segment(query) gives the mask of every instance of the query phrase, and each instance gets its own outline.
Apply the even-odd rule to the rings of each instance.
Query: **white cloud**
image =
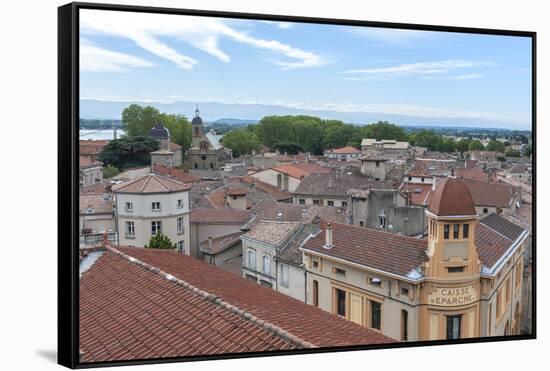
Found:
[[[98,47],[87,42],[83,42],[80,46],[80,71],[99,72],[109,72],[122,71],[131,68],[152,66],[153,64],[143,59],[130,55],[105,49]]]
[[[476,62],[465,60],[446,60],[444,61],[424,62],[401,64],[379,68],[371,68],[347,70],[342,72],[344,74],[355,74],[369,76],[375,76],[385,78],[392,78],[402,76],[416,75],[419,76],[429,76],[446,74],[452,71],[459,69],[477,67],[487,65],[487,63]]]
[[[200,62],[181,51],[182,47],[178,46],[178,50],[166,44],[166,39],[171,39],[172,44],[181,45],[182,41],[194,48],[199,49],[225,63],[230,63],[231,57],[221,49],[219,43],[220,39],[229,39],[256,48],[269,51],[288,60],[276,60],[276,63],[285,69],[320,66],[327,63],[322,57],[312,52],[307,51],[273,40],[268,40],[252,36],[248,33],[232,28],[222,20],[205,17],[106,11],[86,10],[81,12],[80,23],[83,34],[103,34],[130,39],[143,49],[160,57],[171,61],[183,69],[191,69]]]
[[[449,77],[449,79],[454,80],[464,80],[475,79],[483,77],[483,74],[475,73],[471,74],[467,74],[454,76]]]
[[[380,28],[370,27],[350,26],[345,28],[345,31],[354,35],[364,38],[397,45],[407,45],[412,42],[416,42],[420,39],[423,39],[433,37],[436,33],[432,31],[409,30],[405,29]]]

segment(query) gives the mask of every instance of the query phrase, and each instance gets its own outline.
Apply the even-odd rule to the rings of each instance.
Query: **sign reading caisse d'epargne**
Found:
[[[428,296],[428,302],[433,305],[450,306],[464,305],[469,304],[475,301],[477,296],[475,289],[470,284],[469,286],[449,288],[435,288]]]

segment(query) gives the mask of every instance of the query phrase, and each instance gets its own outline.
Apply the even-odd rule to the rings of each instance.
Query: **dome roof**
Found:
[[[154,139],[167,139],[170,137],[170,133],[168,129],[161,123],[157,123],[154,127],[150,129],[149,134],[150,137]]]
[[[435,190],[432,194],[428,209],[432,213],[438,216],[467,216],[476,215],[473,199],[466,185],[462,179],[448,177],[441,181],[437,186]]]
[[[202,125],[203,123],[201,117],[197,116],[195,116],[192,120],[192,125]]]

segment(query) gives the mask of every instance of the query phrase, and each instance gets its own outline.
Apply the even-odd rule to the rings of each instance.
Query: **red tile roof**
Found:
[[[93,193],[80,193],[79,198],[79,213],[86,214],[89,208],[91,208],[91,214],[106,213],[113,213],[113,199],[112,194],[105,194],[101,193],[97,194]]]
[[[273,168],[273,170],[286,174],[297,179],[301,179],[311,174],[316,173],[330,173],[331,169],[329,168],[319,166],[307,163],[298,163],[285,165],[281,165]]]
[[[189,183],[198,182],[202,180],[200,177],[194,176],[181,170],[174,168],[167,167],[162,165],[154,165],[153,169],[153,173],[171,178],[183,183]]]
[[[499,183],[492,184],[485,182],[467,179],[465,183],[473,199],[474,204],[478,206],[489,206],[505,208],[509,206],[511,200],[514,194],[514,187],[510,185]]]
[[[454,170],[455,176],[466,179],[477,180],[477,181],[488,182],[489,180],[489,176],[480,169],[475,167],[471,167],[473,168],[455,168]]]
[[[142,194],[165,193],[188,191],[190,186],[170,178],[151,173],[113,186],[112,188],[115,193],[131,193]]]
[[[351,146],[346,146],[346,147],[331,149],[327,150],[326,153],[341,154],[359,154],[362,152],[361,151]]]
[[[226,191],[227,196],[228,195],[233,196],[245,196],[248,192],[248,190],[243,188],[231,188]]]
[[[200,247],[200,251],[209,254],[217,254],[236,244],[240,242],[240,237],[246,232],[241,231],[233,233],[224,235],[212,239],[211,244],[208,239],[202,243]]]
[[[203,292],[196,292],[184,282],[169,279],[162,272],[156,273],[150,268],[131,261],[113,250],[104,253],[80,279],[80,337],[79,348],[83,353],[82,362],[90,362],[155,358],[292,349],[305,347],[300,340],[286,336],[283,332],[270,330],[267,326],[256,323],[254,318],[246,318],[238,309]],[[180,262],[185,267],[189,261],[172,256],[163,256]],[[134,251],[124,250],[131,255]]]
[[[242,223],[242,224],[246,223],[254,217],[255,213],[245,210],[226,208],[217,209],[211,208],[196,208],[191,210],[190,217],[190,223],[232,223],[237,224]]]
[[[277,201],[282,201],[292,199],[292,195],[289,191],[284,191],[278,188],[267,183],[261,181],[250,176],[245,176],[241,178],[240,177],[239,181],[247,185],[253,186],[257,189],[272,196]]]
[[[87,168],[92,167],[104,165],[101,162],[95,161],[85,156],[79,156],[79,167],[83,168]]]
[[[162,270],[202,290],[218,297],[228,303],[262,320],[270,323],[289,333],[299,339],[319,347],[385,343],[395,341],[379,333],[358,325],[317,308],[243,278],[174,251],[118,247],[121,251]]]
[[[462,179],[448,177],[442,180],[436,187],[431,196],[428,208],[429,211],[438,216],[457,216],[476,215],[473,199],[465,183]]]
[[[101,152],[106,145],[107,145],[109,141],[107,140],[80,140],[79,143],[79,151],[80,155],[95,155]]]
[[[400,188],[400,190],[405,191],[409,191],[411,196],[411,203],[416,206],[427,206],[429,202],[430,197],[429,197],[432,190],[432,184],[421,184],[407,183],[403,183]]]
[[[329,249],[323,247],[325,240],[326,221],[322,221],[320,227],[322,231],[303,245],[303,251],[323,254],[333,257],[402,276],[406,276],[413,270],[419,268],[422,263],[427,260],[426,252],[427,244],[426,240],[409,237],[374,229],[338,223],[331,223],[333,228],[333,247]]]

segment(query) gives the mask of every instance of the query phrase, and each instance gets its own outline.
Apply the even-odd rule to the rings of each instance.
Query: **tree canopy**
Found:
[[[150,163],[150,152],[152,152],[159,149],[159,143],[152,139],[141,136],[135,137],[124,137],[120,139],[112,140],[105,146],[98,156],[98,160],[102,162],[107,166],[111,165],[119,169],[126,169],[134,167],[149,165]]]
[[[245,128],[234,130],[227,133],[222,139],[223,145],[233,150],[233,155],[237,157],[241,156],[243,154],[250,154],[254,151],[259,151],[261,147],[261,143],[256,134],[250,131]]]
[[[175,249],[176,245],[171,241],[169,237],[160,233],[158,233],[151,237],[148,245],[145,245],[145,248],[166,249]]]
[[[122,127],[125,131],[127,136],[131,138],[141,136],[145,137],[149,135],[150,130],[156,123],[161,123],[170,131],[171,141],[182,146],[184,151],[191,146],[191,125],[185,116],[181,115],[162,113],[152,106],[141,106],[136,104],[132,104],[124,109],[122,113]]]
[[[490,140],[486,147],[487,152],[488,151],[495,151],[503,153],[505,152],[505,144],[501,142],[494,140]]]

